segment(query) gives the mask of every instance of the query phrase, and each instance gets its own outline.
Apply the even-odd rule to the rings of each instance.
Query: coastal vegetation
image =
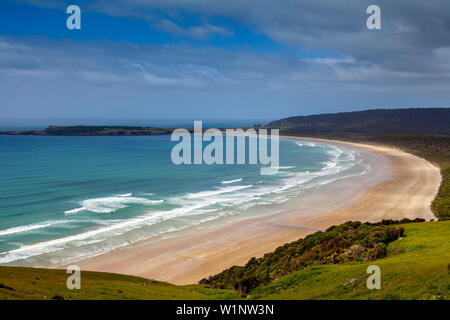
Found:
[[[66,288],[67,273],[63,270],[55,270],[13,267],[0,267],[0,299],[450,299],[450,279],[449,275],[450,249],[447,239],[450,232],[450,221],[407,223],[397,223],[390,221],[377,224],[362,224],[354,222],[330,228],[325,232],[316,234],[281,247],[269,255],[259,267],[251,270],[271,270],[274,280],[244,292],[233,289],[219,289],[210,284],[179,286],[137,277],[116,274],[82,271],[81,290],[70,290]],[[291,256],[296,250],[306,245],[306,239],[317,241],[320,251],[312,250],[319,259],[302,257],[301,261],[310,261],[298,270],[287,262],[294,261],[299,257]],[[366,285],[368,265],[377,264],[381,270],[381,290],[369,290]],[[363,251],[348,246],[347,238],[342,235],[352,235],[352,240],[367,249]],[[335,259],[326,255],[327,243],[336,249],[341,248]],[[377,250],[369,244],[371,240],[381,245]],[[380,244],[395,238],[398,240],[389,241],[387,247]],[[253,258],[251,265],[259,259]],[[279,261],[280,271],[276,269],[278,262]],[[376,252],[381,255],[376,259]]]
[[[223,288],[234,289],[245,293],[254,288],[271,282],[295,271],[301,270],[307,267],[328,264],[337,264],[354,261],[369,261],[384,258],[387,254],[388,244],[404,236],[404,228],[395,226],[393,221],[388,220],[377,224],[350,222],[337,226],[332,226],[324,232],[319,231],[306,237],[279,247],[273,252],[266,254],[260,258],[251,258],[245,266],[235,266],[224,271],[217,275],[203,279],[199,282],[216,288],[225,289]]]
[[[405,228],[405,236],[389,244],[386,257],[375,261],[353,262],[332,265],[328,264],[310,267],[290,274],[272,282],[265,286],[261,286],[249,292],[253,299],[346,299],[429,300],[450,300],[450,278],[449,273],[450,251],[450,244],[446,240],[450,231],[450,221],[438,221],[436,222],[410,223],[398,226]],[[375,264],[381,268],[381,290],[368,290],[366,284],[368,266]]]

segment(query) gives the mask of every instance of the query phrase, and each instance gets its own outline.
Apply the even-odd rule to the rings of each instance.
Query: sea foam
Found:
[[[12,234],[25,232],[38,229],[45,228],[50,226],[50,224],[36,224],[34,225],[30,225],[15,227],[3,230],[0,231],[0,236],[10,235]]]
[[[123,194],[121,195],[108,197],[88,199],[81,202],[81,207],[65,211],[65,214],[73,214],[82,211],[88,211],[96,213],[110,213],[128,207],[128,205],[133,204],[148,205],[150,206],[161,203],[165,200],[150,200],[145,198],[135,197],[128,196],[132,194]]]
[[[238,182],[240,182],[244,179],[240,178],[239,179],[231,180],[225,180],[220,183],[224,184],[230,184]]]

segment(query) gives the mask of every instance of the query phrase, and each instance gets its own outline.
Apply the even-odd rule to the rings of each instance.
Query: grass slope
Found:
[[[215,290],[196,285],[188,286],[177,286],[162,282],[125,275],[99,272],[81,272],[81,290],[67,290],[66,282],[69,275],[65,270],[61,270],[15,267],[0,267],[0,299],[51,300],[73,299],[80,300],[113,300],[136,299],[161,300],[171,300],[192,299],[196,300],[215,299],[230,299],[239,297],[234,291],[226,290]]]
[[[374,224],[355,222],[349,222],[328,228],[324,233],[320,231],[298,240],[279,247],[274,251],[266,254],[260,258],[251,258],[245,266],[234,266],[216,275],[201,280],[200,284],[207,284],[213,287],[221,289],[225,288],[238,290],[245,293],[254,288],[271,282],[295,271],[303,270],[307,267],[328,264],[333,265],[353,261],[370,261],[386,257],[388,244],[404,236],[404,228],[400,227],[393,221],[384,219],[382,223]]]
[[[378,260],[359,263],[349,263],[337,265],[327,265],[312,267],[290,274],[266,286],[257,288],[250,292],[251,296],[256,299],[262,298],[267,299],[450,299],[450,279],[448,267],[450,262],[450,244],[447,240],[450,233],[450,221],[435,222],[415,223],[402,225],[405,229],[405,237],[390,244],[388,248],[388,257]],[[367,267],[372,264],[378,265],[381,270],[381,290],[368,290],[366,286],[366,279],[370,275],[366,274]],[[350,279],[358,279],[350,284]]]
[[[447,240],[450,233],[450,221],[439,221],[437,222],[411,223],[399,225],[405,229],[405,237],[388,244],[388,257],[374,261],[363,262],[355,261],[342,264],[313,266],[289,274],[267,285],[253,289],[246,295],[239,295],[233,290],[212,289],[202,285],[177,286],[135,277],[115,274],[91,272],[82,272],[82,290],[67,290],[66,285],[67,275],[64,270],[54,270],[11,267],[0,267],[0,299],[51,299],[57,295],[68,299],[237,299],[241,298],[254,299],[450,299],[450,279],[448,267],[450,262],[450,244]],[[366,268],[373,263],[381,267],[381,278],[382,282],[380,290],[368,290],[366,286]],[[348,283],[350,279],[358,280]]]

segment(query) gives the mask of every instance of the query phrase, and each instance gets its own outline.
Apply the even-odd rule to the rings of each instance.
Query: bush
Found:
[[[250,278],[245,278],[236,282],[235,281],[234,288],[235,290],[241,293],[248,293],[251,289],[255,288],[261,284],[263,284],[255,277],[248,277]]]
[[[357,260],[371,260],[383,258],[387,255],[387,244],[403,236],[404,229],[393,224],[399,223],[391,220],[384,220],[383,222],[373,224],[369,223],[351,222],[329,228],[324,232],[317,232],[306,237],[279,247],[274,252],[266,254],[261,258],[251,258],[245,266],[234,266],[216,275],[203,280],[199,282],[217,288],[233,288],[241,293],[246,293],[250,290],[260,285],[267,284],[291,272],[303,269],[311,265],[328,264],[335,264]]]
[[[376,244],[375,244],[373,248],[369,250],[368,251],[364,260],[367,261],[379,259],[386,257],[387,253],[387,245],[381,242]]]

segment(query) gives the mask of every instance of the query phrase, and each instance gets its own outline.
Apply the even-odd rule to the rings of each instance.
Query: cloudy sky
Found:
[[[149,118],[184,118],[277,119],[285,116],[381,108],[414,107],[450,107],[450,1],[446,0],[377,0],[121,0],[0,0],[0,118]],[[66,7],[71,4],[79,5],[82,12],[82,30],[68,30],[66,26]],[[377,4],[381,7],[382,30],[367,30],[367,6]]]

